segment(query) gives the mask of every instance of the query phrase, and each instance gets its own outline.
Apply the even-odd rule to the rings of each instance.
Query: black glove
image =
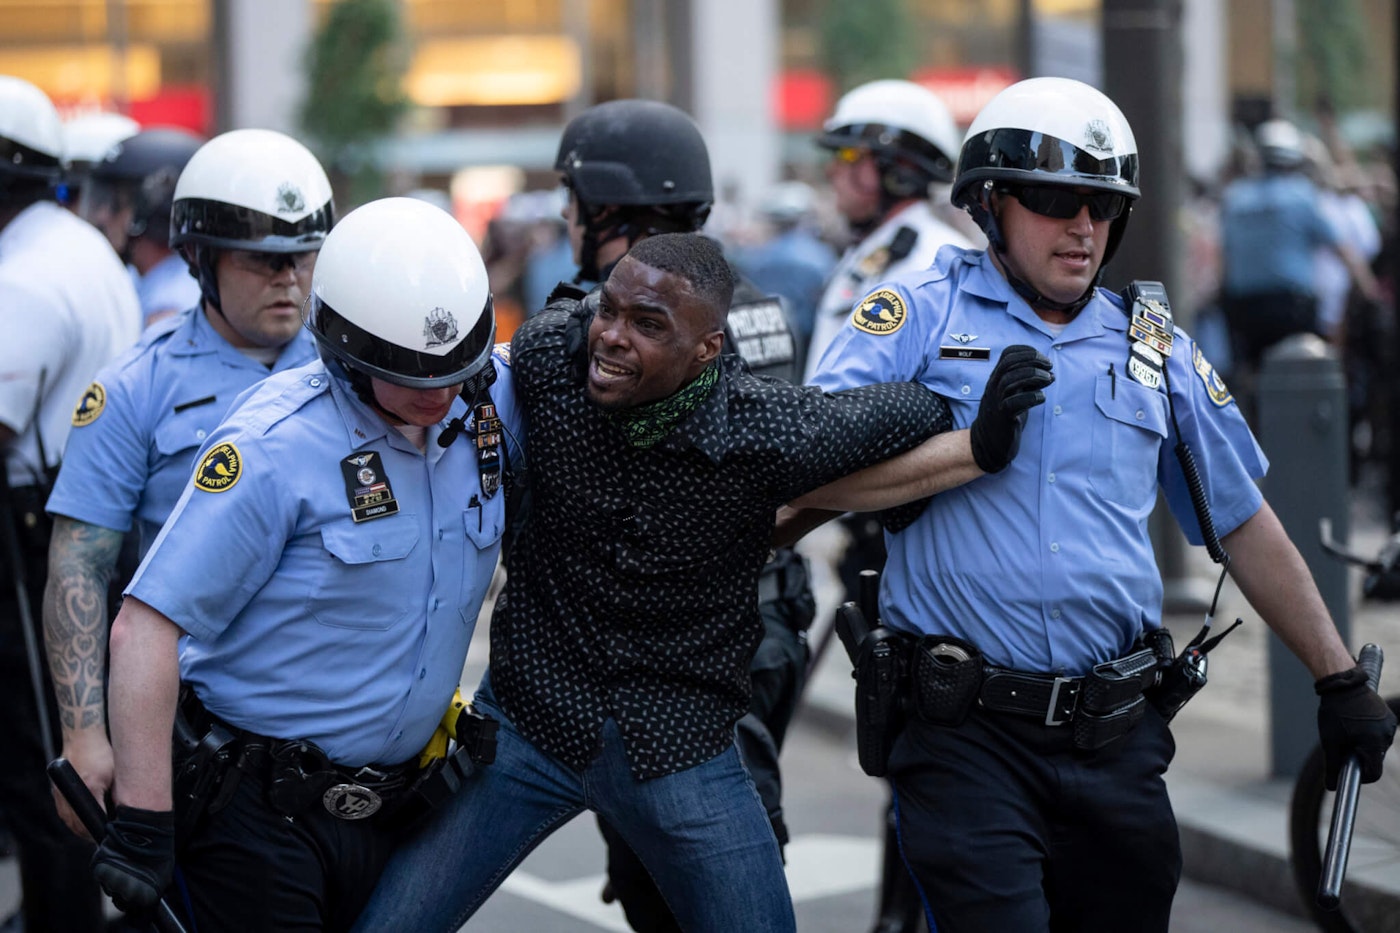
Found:
[[[127,806],[117,806],[91,863],[94,877],[121,911],[144,910],[153,906],[171,882],[175,864],[173,811],[150,811]]]
[[[1014,345],[1004,349],[988,380],[976,417],[971,426],[971,450],[977,466],[986,473],[996,473],[1008,466],[1018,450],[1021,432],[1029,409],[1044,402],[1044,394],[1041,390],[1053,382],[1050,360],[1030,346]]]
[[[1397,725],[1396,717],[1381,696],[1367,685],[1367,675],[1361,667],[1357,667],[1324,677],[1315,682],[1315,691],[1319,695],[1318,726],[1326,767],[1325,783],[1329,791],[1336,790],[1340,770],[1349,755],[1356,754],[1362,783],[1371,783],[1381,778],[1384,755],[1392,742]]]

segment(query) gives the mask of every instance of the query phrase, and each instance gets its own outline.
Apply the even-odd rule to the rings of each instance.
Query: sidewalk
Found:
[[[1238,615],[1246,621],[1211,655],[1210,682],[1172,722],[1178,753],[1166,778],[1181,831],[1186,877],[1230,889],[1274,908],[1306,916],[1295,890],[1288,855],[1288,820],[1292,780],[1270,778],[1268,668],[1268,641],[1273,635],[1227,579],[1215,620],[1218,632]],[[1349,912],[1362,912],[1368,919],[1366,930],[1400,931],[1400,865],[1365,871],[1358,856],[1365,842],[1359,834],[1353,846],[1345,902]],[[808,688],[801,714],[843,733],[853,731],[853,684],[848,661],[838,643],[832,643]],[[1391,662],[1388,676],[1383,676],[1382,693],[1400,693],[1400,606],[1360,604],[1360,574],[1352,573],[1351,648],[1373,641],[1382,647]],[[1375,554],[1386,537],[1382,528],[1354,523],[1350,545],[1360,553]],[[1201,615],[1171,616],[1166,622],[1180,648],[1201,627]],[[1192,569],[1214,586],[1213,566],[1201,549],[1191,549],[1201,562]],[[1316,732],[1312,719],[1298,727]],[[1387,764],[1395,768],[1397,755],[1392,753]]]

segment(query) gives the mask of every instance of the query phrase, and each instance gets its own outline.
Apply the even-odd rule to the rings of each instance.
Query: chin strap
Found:
[[[1016,273],[1006,251],[1005,240],[996,216],[984,200],[978,200],[969,207],[969,212],[988,238],[988,248],[996,257],[1003,273],[1013,290],[1033,308],[1076,315],[1091,299],[1103,276],[1104,264],[1100,264],[1099,269],[1089,287],[1076,300],[1069,302],[1057,302],[1041,294]]]
[[[998,248],[996,254],[1006,279],[1016,293],[1021,297],[1033,308],[1075,315],[1090,301],[1103,276],[1102,265],[1090,285],[1081,296],[1070,302],[1059,302],[1045,297],[1014,272],[1006,253]]]

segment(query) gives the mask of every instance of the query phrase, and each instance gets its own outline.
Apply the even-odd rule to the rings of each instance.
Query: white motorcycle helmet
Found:
[[[0,191],[18,184],[37,181],[53,184],[60,180],[65,167],[63,128],[55,107],[45,93],[32,83],[17,77],[0,74]]]
[[[200,285],[205,302],[221,311],[215,267],[218,249],[241,249],[258,252],[295,253],[319,250],[334,221],[331,183],[314,155],[302,144],[281,133],[260,128],[225,132],[203,144],[189,159],[176,182],[170,217],[169,245],[182,251]]]
[[[324,357],[338,362],[350,372],[352,384],[366,374],[405,388],[434,388],[461,384],[488,366],[495,333],[493,305],[485,265],[475,244],[460,223],[444,210],[414,198],[394,197],[370,202],[349,213],[329,234],[319,254],[304,315],[305,325],[315,335]]]
[[[1304,136],[1294,124],[1286,120],[1276,118],[1261,123],[1255,131],[1255,137],[1261,159],[1267,167],[1282,169],[1295,169],[1301,167],[1307,159]]]
[[[960,139],[956,124],[946,105],[933,91],[909,81],[891,79],[874,81],[856,87],[840,98],[833,114],[825,123],[817,144],[827,149],[860,148],[871,150],[882,170],[882,181],[890,194],[899,197],[922,196],[930,183],[951,181],[954,155],[958,151]]]
[[[962,146],[951,194],[953,204],[968,210],[995,248],[1004,249],[997,223],[988,209],[988,193],[999,184],[1085,188],[1120,193],[1128,199],[1128,205],[1112,223],[1103,263],[1111,257],[1126,227],[1132,203],[1140,197],[1138,155],[1134,136],[1120,109],[1103,93],[1083,82],[1062,78],[1045,77],[1023,80],[1003,90],[982,109],[971,125]]]
[[[267,252],[299,252],[318,249],[333,222],[332,190],[322,166],[304,145],[281,133],[260,128],[225,132],[201,146],[184,168],[177,183],[172,208],[170,245],[190,243]]]

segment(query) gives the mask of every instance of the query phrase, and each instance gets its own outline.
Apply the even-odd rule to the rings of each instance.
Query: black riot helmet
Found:
[[[656,100],[624,99],[599,104],[576,116],[565,128],[554,167],[577,200],[584,233],[580,278],[597,280],[596,256],[598,245],[616,237],[626,237],[629,245],[642,237],[663,232],[692,232],[702,227],[715,199],[708,150],[696,123],[680,109]]]
[[[131,215],[125,234],[130,237],[145,237],[163,246],[168,246],[171,211],[174,193],[180,174],[204,140],[192,132],[177,128],[155,128],[142,131],[114,145],[91,168],[82,192],[79,213],[86,217],[100,208],[131,208]]]

